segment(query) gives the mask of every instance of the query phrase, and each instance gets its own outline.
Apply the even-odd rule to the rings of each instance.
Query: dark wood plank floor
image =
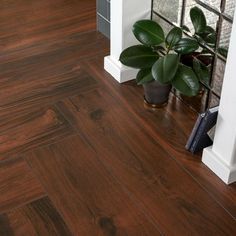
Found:
[[[45,197],[40,199],[7,213],[0,216],[0,234],[3,235],[33,235],[31,236],[42,235],[48,236],[55,235],[68,236],[72,235],[69,229],[65,223],[60,215],[54,207],[48,197]]]
[[[167,108],[154,111],[144,108],[142,101],[142,88],[138,87],[132,81],[121,85],[114,81],[103,69],[103,57],[109,53],[109,41],[96,31],[96,0],[55,0],[51,1],[3,0],[0,6],[0,231],[0,235],[70,235],[89,236],[102,235],[106,236],[123,235],[141,236],[172,235],[236,235],[236,184],[227,186],[221,181],[201,163],[200,155],[191,155],[184,150],[185,142],[198,115],[172,94]]]

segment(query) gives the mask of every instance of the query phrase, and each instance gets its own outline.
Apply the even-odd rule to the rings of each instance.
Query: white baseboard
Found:
[[[202,162],[209,168],[220,178],[227,184],[230,184],[236,181],[236,165],[235,165],[231,167],[226,164],[221,157],[216,154],[212,149],[212,147],[207,147],[209,148],[204,149],[203,153]]]
[[[137,74],[138,70],[127,67],[123,65],[118,61],[113,59],[111,56],[108,56],[104,58],[104,69],[110,74],[120,83],[126,82],[130,80],[135,79]]]

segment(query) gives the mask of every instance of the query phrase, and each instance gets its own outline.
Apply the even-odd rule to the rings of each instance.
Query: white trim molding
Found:
[[[236,58],[236,13],[234,18],[229,49],[225,72],[224,80],[223,84],[218,118],[213,146],[204,150],[203,155],[202,161],[217,175],[227,184],[231,183],[236,182],[236,90],[236,68],[235,64]]]
[[[118,59],[115,58],[111,56],[108,56],[104,58],[104,69],[110,74],[120,83],[122,83],[131,80],[135,78],[137,74],[137,70],[127,67],[121,64]]]
[[[236,165],[231,166],[224,162],[224,161],[221,156],[216,153],[213,149],[212,147],[207,147],[209,148],[204,149],[202,162],[209,168],[222,180],[227,184],[230,184],[236,181]]]
[[[135,38],[132,33],[132,27],[135,22],[140,19],[150,19],[151,15],[151,0],[111,0],[111,24],[110,55],[104,58],[104,69],[109,73],[120,83],[136,78],[137,70],[127,67],[123,65],[119,62],[119,57],[121,52],[126,48],[133,45],[138,44],[137,40]]]

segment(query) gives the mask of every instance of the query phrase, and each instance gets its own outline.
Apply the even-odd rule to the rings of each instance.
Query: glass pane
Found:
[[[226,14],[232,17],[234,16],[235,7],[236,1],[234,0],[226,0],[225,11]]]
[[[225,69],[225,62],[218,58],[217,57],[216,61],[214,74],[212,80],[212,86],[213,90],[216,94],[220,96],[223,82],[224,75]]]
[[[228,51],[229,44],[231,35],[232,25],[231,23],[225,20],[223,20],[221,28],[220,40],[219,47],[222,49],[220,50]]]
[[[208,104],[209,108],[214,107],[219,105],[220,101],[220,99],[212,93],[210,93],[209,100],[209,106]]]
[[[167,34],[167,33],[174,27],[167,22],[155,14],[153,14],[153,20],[159,23],[163,29],[165,33],[166,36]]]
[[[180,20],[182,8],[182,1],[176,0],[164,0],[166,1],[160,0],[154,0],[153,5],[154,10],[159,14],[163,16],[169,20],[170,22],[180,24]]]

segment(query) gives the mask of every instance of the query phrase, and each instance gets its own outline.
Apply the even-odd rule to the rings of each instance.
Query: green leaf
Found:
[[[168,34],[166,38],[166,44],[169,49],[173,49],[171,48],[180,41],[182,37],[182,30],[178,27],[174,27]]]
[[[210,26],[206,26],[204,33],[208,34],[212,33],[216,33],[215,29],[214,28]]]
[[[198,78],[198,80],[202,82],[204,84],[209,88],[210,86],[211,71],[210,70],[208,67],[209,66],[204,65],[201,61],[196,58],[194,58],[193,63],[193,69],[195,73]]]
[[[182,31],[183,30],[187,32],[191,32],[189,28],[185,25],[183,25],[182,27]]]
[[[199,48],[198,42],[195,40],[187,38],[184,38],[180,40],[173,48],[177,53],[182,54],[188,54],[195,51]]]
[[[210,34],[216,33],[216,31],[214,30],[215,29],[210,26],[206,26],[205,30],[203,31],[205,32],[197,33],[195,34],[203,38]]]
[[[127,66],[140,69],[145,68],[151,68],[152,66],[156,61],[159,57],[157,53],[153,52],[154,51],[150,48],[146,46],[142,45],[135,45],[137,46],[132,46],[126,49],[121,53],[120,58],[121,63]]]
[[[207,25],[206,18],[203,12],[200,8],[196,7],[192,7],[194,8],[191,8],[190,13],[191,20],[193,24],[195,31],[195,33],[200,34],[198,33],[203,33],[205,30]]]
[[[207,44],[207,45],[211,47],[215,47],[216,42],[217,38],[216,33],[211,33],[209,34],[205,37],[203,39]]]
[[[154,81],[154,79],[151,72],[151,68],[146,68],[148,69],[141,69],[138,73],[136,79],[137,84],[140,85],[148,83],[152,81]]]
[[[135,23],[133,27],[133,32],[136,38],[143,44],[149,46],[153,46],[158,45],[164,42],[165,39],[164,32],[160,25],[157,23],[151,20],[140,20]]]
[[[202,36],[198,35],[195,35],[194,37],[198,42],[199,44],[206,45],[206,41],[204,40]]]
[[[174,78],[172,82],[172,85],[179,91],[184,95],[189,96],[195,96],[198,94],[199,88],[199,82],[195,74],[191,68],[184,65],[180,65]]]
[[[162,84],[165,84],[171,81],[175,75],[176,72],[178,68],[179,63],[179,59],[178,55],[174,54],[169,54],[161,58],[153,65],[152,70],[152,75],[154,79],[158,81]]]

